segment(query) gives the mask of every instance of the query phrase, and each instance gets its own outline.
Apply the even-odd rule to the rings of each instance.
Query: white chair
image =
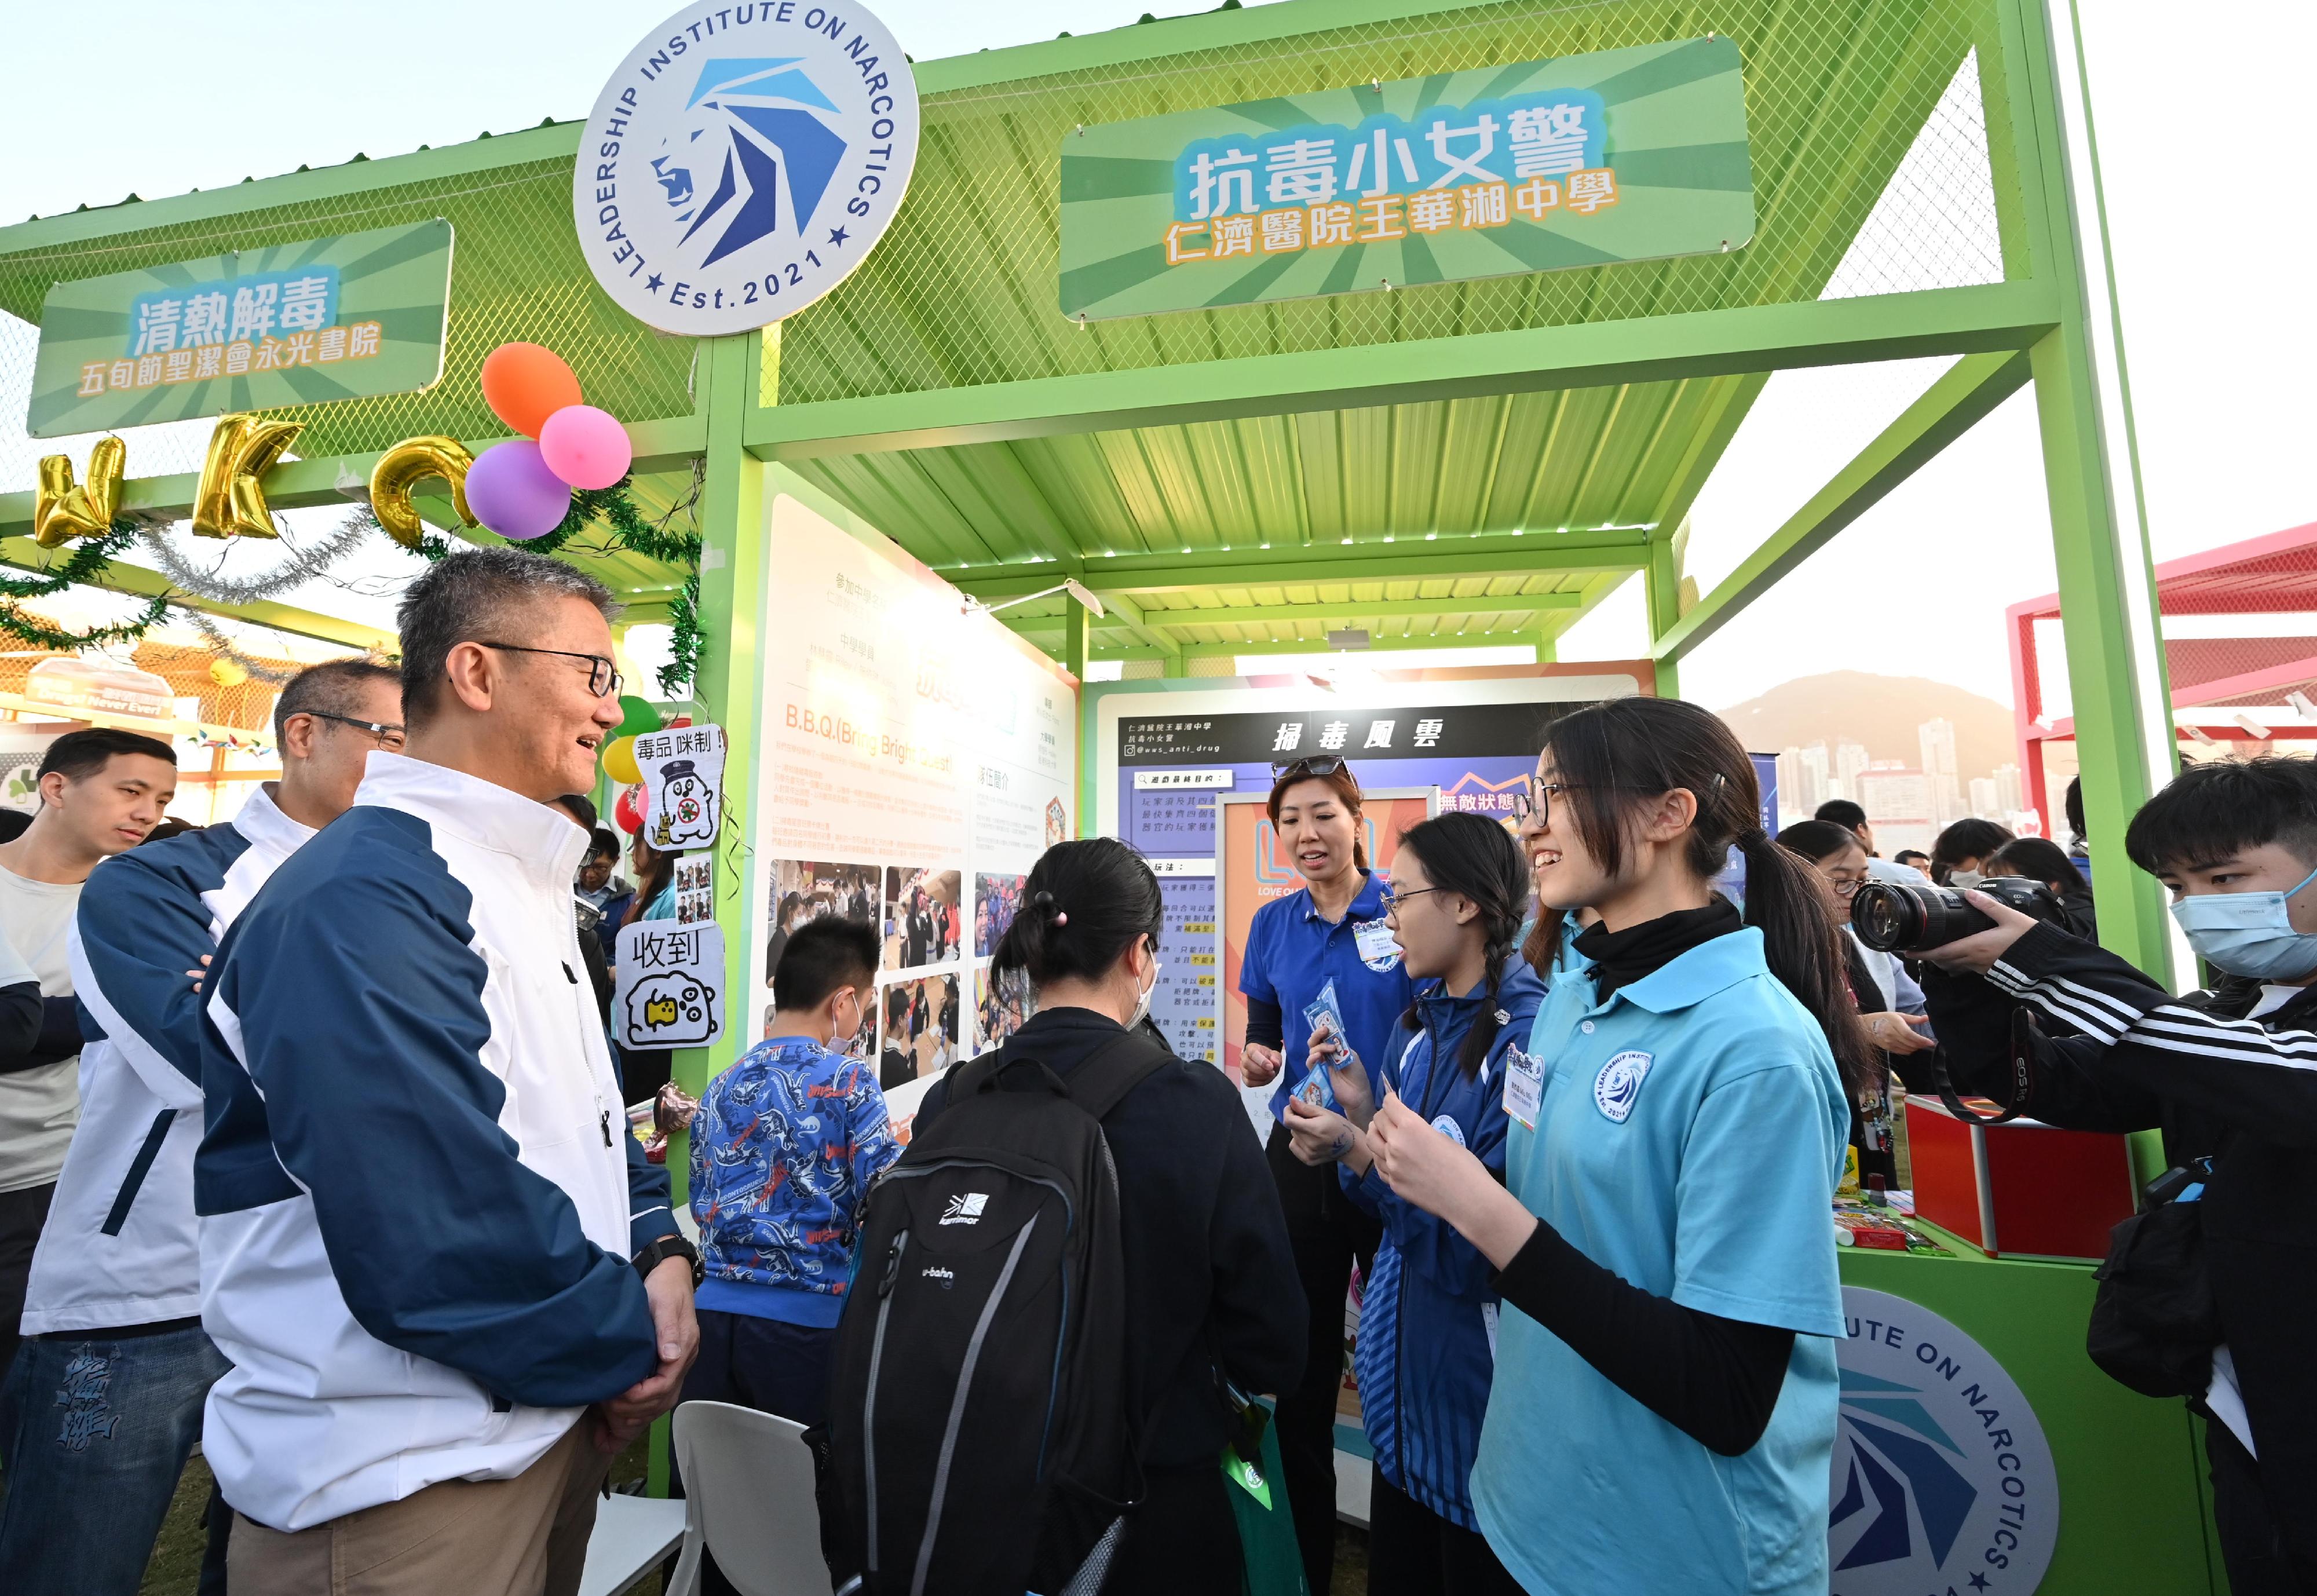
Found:
[[[742,1596],[831,1596],[831,1583],[821,1554],[813,1457],[801,1439],[804,1428],[789,1420],[733,1404],[693,1400],[675,1408],[673,1423],[674,1449],[687,1495],[684,1546],[666,1596],[698,1596],[702,1549],[712,1552],[721,1571]]]
[[[684,1502],[615,1493],[599,1502],[580,1586],[580,1596],[622,1596],[661,1564],[684,1538],[688,1520]]]

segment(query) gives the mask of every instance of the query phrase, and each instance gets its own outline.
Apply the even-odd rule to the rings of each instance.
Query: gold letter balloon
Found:
[[[221,417],[213,431],[197,489],[192,516],[192,530],[199,535],[222,539],[237,536],[278,537],[264,493],[263,478],[302,429],[302,423],[271,421],[246,415]]]
[[[70,458],[63,453],[43,457],[39,463],[33,525],[36,542],[43,547],[57,547],[75,537],[99,537],[107,533],[119,511],[121,486],[125,466],[125,443],[116,436],[106,436],[94,443],[89,456],[86,484],[76,487]]]
[[[423,532],[422,521],[412,503],[411,490],[416,482],[429,477],[440,477],[450,485],[453,507],[461,521],[470,528],[479,525],[469,507],[464,490],[467,473],[473,464],[473,456],[457,441],[445,436],[429,435],[402,440],[380,457],[370,478],[371,507],[381,526],[403,546],[415,551],[419,547]]]

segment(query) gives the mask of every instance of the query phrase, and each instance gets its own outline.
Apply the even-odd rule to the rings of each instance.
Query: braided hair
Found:
[[[1502,1023],[1498,995],[1502,975],[1524,919],[1531,883],[1519,847],[1503,826],[1477,813],[1453,811],[1417,824],[1401,834],[1398,846],[1414,856],[1433,887],[1464,897],[1474,905],[1484,938],[1484,1001],[1459,1052],[1459,1066],[1465,1079],[1475,1079],[1484,1066]],[[1415,1029],[1416,1012],[1411,1009],[1402,1023]]]

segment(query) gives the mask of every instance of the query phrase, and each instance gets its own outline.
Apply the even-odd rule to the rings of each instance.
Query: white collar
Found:
[[[567,893],[589,838],[564,811],[468,773],[383,750],[371,751],[354,803],[405,811],[478,847],[512,857],[535,881]]]

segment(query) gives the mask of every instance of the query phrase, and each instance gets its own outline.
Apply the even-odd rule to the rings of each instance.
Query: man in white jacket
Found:
[[[90,874],[67,943],[84,1042],[77,1066],[81,1114],[30,1269],[21,1350],[0,1394],[0,1451],[10,1489],[0,1509],[0,1591],[70,1590],[83,1596],[133,1596],[201,1421],[204,1396],[226,1365],[200,1326],[192,1160],[202,1132],[198,975],[222,932],[282,862],[351,804],[369,750],[402,745],[399,676],[390,668],[357,659],[315,665],[284,686],[273,718],[283,775],[250,795],[234,820],[127,851]]]
[[[608,1458],[674,1403],[697,1342],[691,1305],[698,1257],[675,1233],[665,1170],[646,1164],[623,1120],[615,1077],[577,944],[569,884],[587,838],[552,802],[594,784],[597,750],[621,718],[604,587],[567,564],[511,548],[446,558],[410,586],[399,610],[407,754],[372,753],[352,809],[278,871],[226,936],[216,962],[203,1045],[209,1131],[196,1158],[204,1326],[233,1366],[209,1395],[202,1449],[236,1514],[228,1564],[235,1596],[287,1596],[345,1590],[355,1569],[362,1592],[526,1596],[576,1592]]]

